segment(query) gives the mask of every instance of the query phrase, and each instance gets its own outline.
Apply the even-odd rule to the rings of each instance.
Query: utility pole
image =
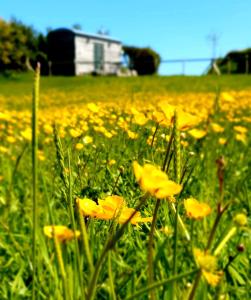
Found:
[[[216,59],[216,53],[218,52],[216,52],[219,39],[219,35],[214,32],[212,33],[207,36],[207,40],[210,42],[212,49],[212,56],[211,67],[214,68],[214,64]]]
[[[215,33],[211,33],[211,34],[207,36],[207,38],[211,44],[212,46],[212,59],[215,60],[216,56],[216,51],[219,38],[219,37],[220,36]]]

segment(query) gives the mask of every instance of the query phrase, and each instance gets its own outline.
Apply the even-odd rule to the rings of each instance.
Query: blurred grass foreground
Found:
[[[223,299],[251,299],[250,265],[251,249],[250,227],[251,165],[251,88],[249,76],[159,77],[124,78],[106,77],[40,77],[40,90],[38,72],[34,83],[33,108],[32,112],[32,90],[33,74],[23,74],[8,78],[0,77],[0,215],[0,262],[0,299]]]

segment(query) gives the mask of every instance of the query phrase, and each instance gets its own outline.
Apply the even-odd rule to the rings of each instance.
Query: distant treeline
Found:
[[[152,49],[148,47],[146,48],[142,48],[131,46],[125,46],[123,47],[124,55],[128,56],[129,61],[128,63],[128,67],[137,71],[138,75],[152,75],[157,73],[161,60],[160,56],[157,52]]]
[[[233,51],[229,52],[226,56],[222,58],[217,58],[216,63],[222,75],[223,74],[250,74],[251,72],[251,48],[249,48],[244,50],[238,51]],[[212,67],[209,71],[211,74],[213,71]]]
[[[11,70],[20,71],[24,71],[33,68],[36,62],[40,61],[43,69],[42,72],[47,74],[48,70],[48,57],[47,40],[46,36],[41,33],[38,33],[32,26],[28,26],[24,24],[20,21],[13,18],[8,22],[0,18],[0,72],[7,72]]]

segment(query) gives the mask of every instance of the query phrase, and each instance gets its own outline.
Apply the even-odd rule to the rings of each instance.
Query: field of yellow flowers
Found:
[[[202,87],[197,90],[191,85],[178,92],[166,89],[168,78],[136,79],[136,83],[125,84],[124,79],[92,79],[84,88],[68,85],[53,87],[48,79],[47,88],[40,93],[39,75],[37,70],[33,85],[33,98],[26,87],[32,88],[32,81],[27,81],[22,95],[20,82],[7,83],[0,93],[0,253],[0,299],[132,299],[222,299],[251,299],[251,241],[250,218],[251,202],[251,89],[235,89],[207,90]]]

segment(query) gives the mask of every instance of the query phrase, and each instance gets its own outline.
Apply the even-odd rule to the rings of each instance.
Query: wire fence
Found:
[[[166,73],[168,74],[173,73],[173,75],[181,74],[182,75],[186,75],[192,73],[194,73],[200,75],[206,73],[209,69],[214,64],[215,60],[212,58],[184,58],[182,59],[165,59],[161,60],[160,65],[161,74],[162,73]]]
[[[186,58],[184,59],[164,59],[160,61],[160,70],[163,75],[172,73],[172,70],[175,70],[173,75],[180,74],[184,75],[192,73],[186,70],[189,65],[189,67],[203,63],[202,69],[201,73],[203,73],[213,64],[214,60],[210,58]],[[49,61],[49,69],[51,69],[53,64],[54,67],[59,66],[67,66],[72,64],[90,66],[99,66],[100,71],[101,70],[108,66],[112,66],[118,69],[123,66],[130,68],[129,64],[123,61],[110,61],[98,60],[88,61],[82,60],[68,61],[64,61]],[[170,68],[171,65],[177,67],[175,68]],[[149,62],[146,60],[145,65]]]
[[[187,75],[194,74],[201,75],[213,72],[220,76],[223,68],[225,74],[238,73],[249,74],[251,71],[250,64],[251,66],[251,54],[244,54],[239,56],[238,61],[231,56],[220,59],[210,58],[193,58],[171,59],[162,59],[160,62],[160,74],[165,75],[178,75],[176,74]],[[49,70],[53,64],[55,66],[72,64],[85,65],[91,65],[98,66],[101,70],[108,66],[113,66],[118,69],[123,66],[128,67],[125,61],[106,61],[102,60],[94,61],[74,60],[76,61],[59,61],[49,62]],[[224,63],[224,67],[222,68],[222,63]],[[146,64],[148,63],[146,60]]]
[[[171,67],[169,68],[170,65],[176,65],[176,73],[186,75],[190,73],[195,71],[198,73],[199,68],[201,74],[214,73],[221,75],[222,73],[227,74],[251,74],[251,52],[243,52],[233,51],[226,56],[222,58],[196,58],[174,59],[166,59],[161,60],[160,69],[166,70],[162,73],[170,72]],[[187,73],[187,66],[189,65],[190,69]],[[197,68],[198,63],[202,67]],[[193,66],[191,69],[191,64]]]

